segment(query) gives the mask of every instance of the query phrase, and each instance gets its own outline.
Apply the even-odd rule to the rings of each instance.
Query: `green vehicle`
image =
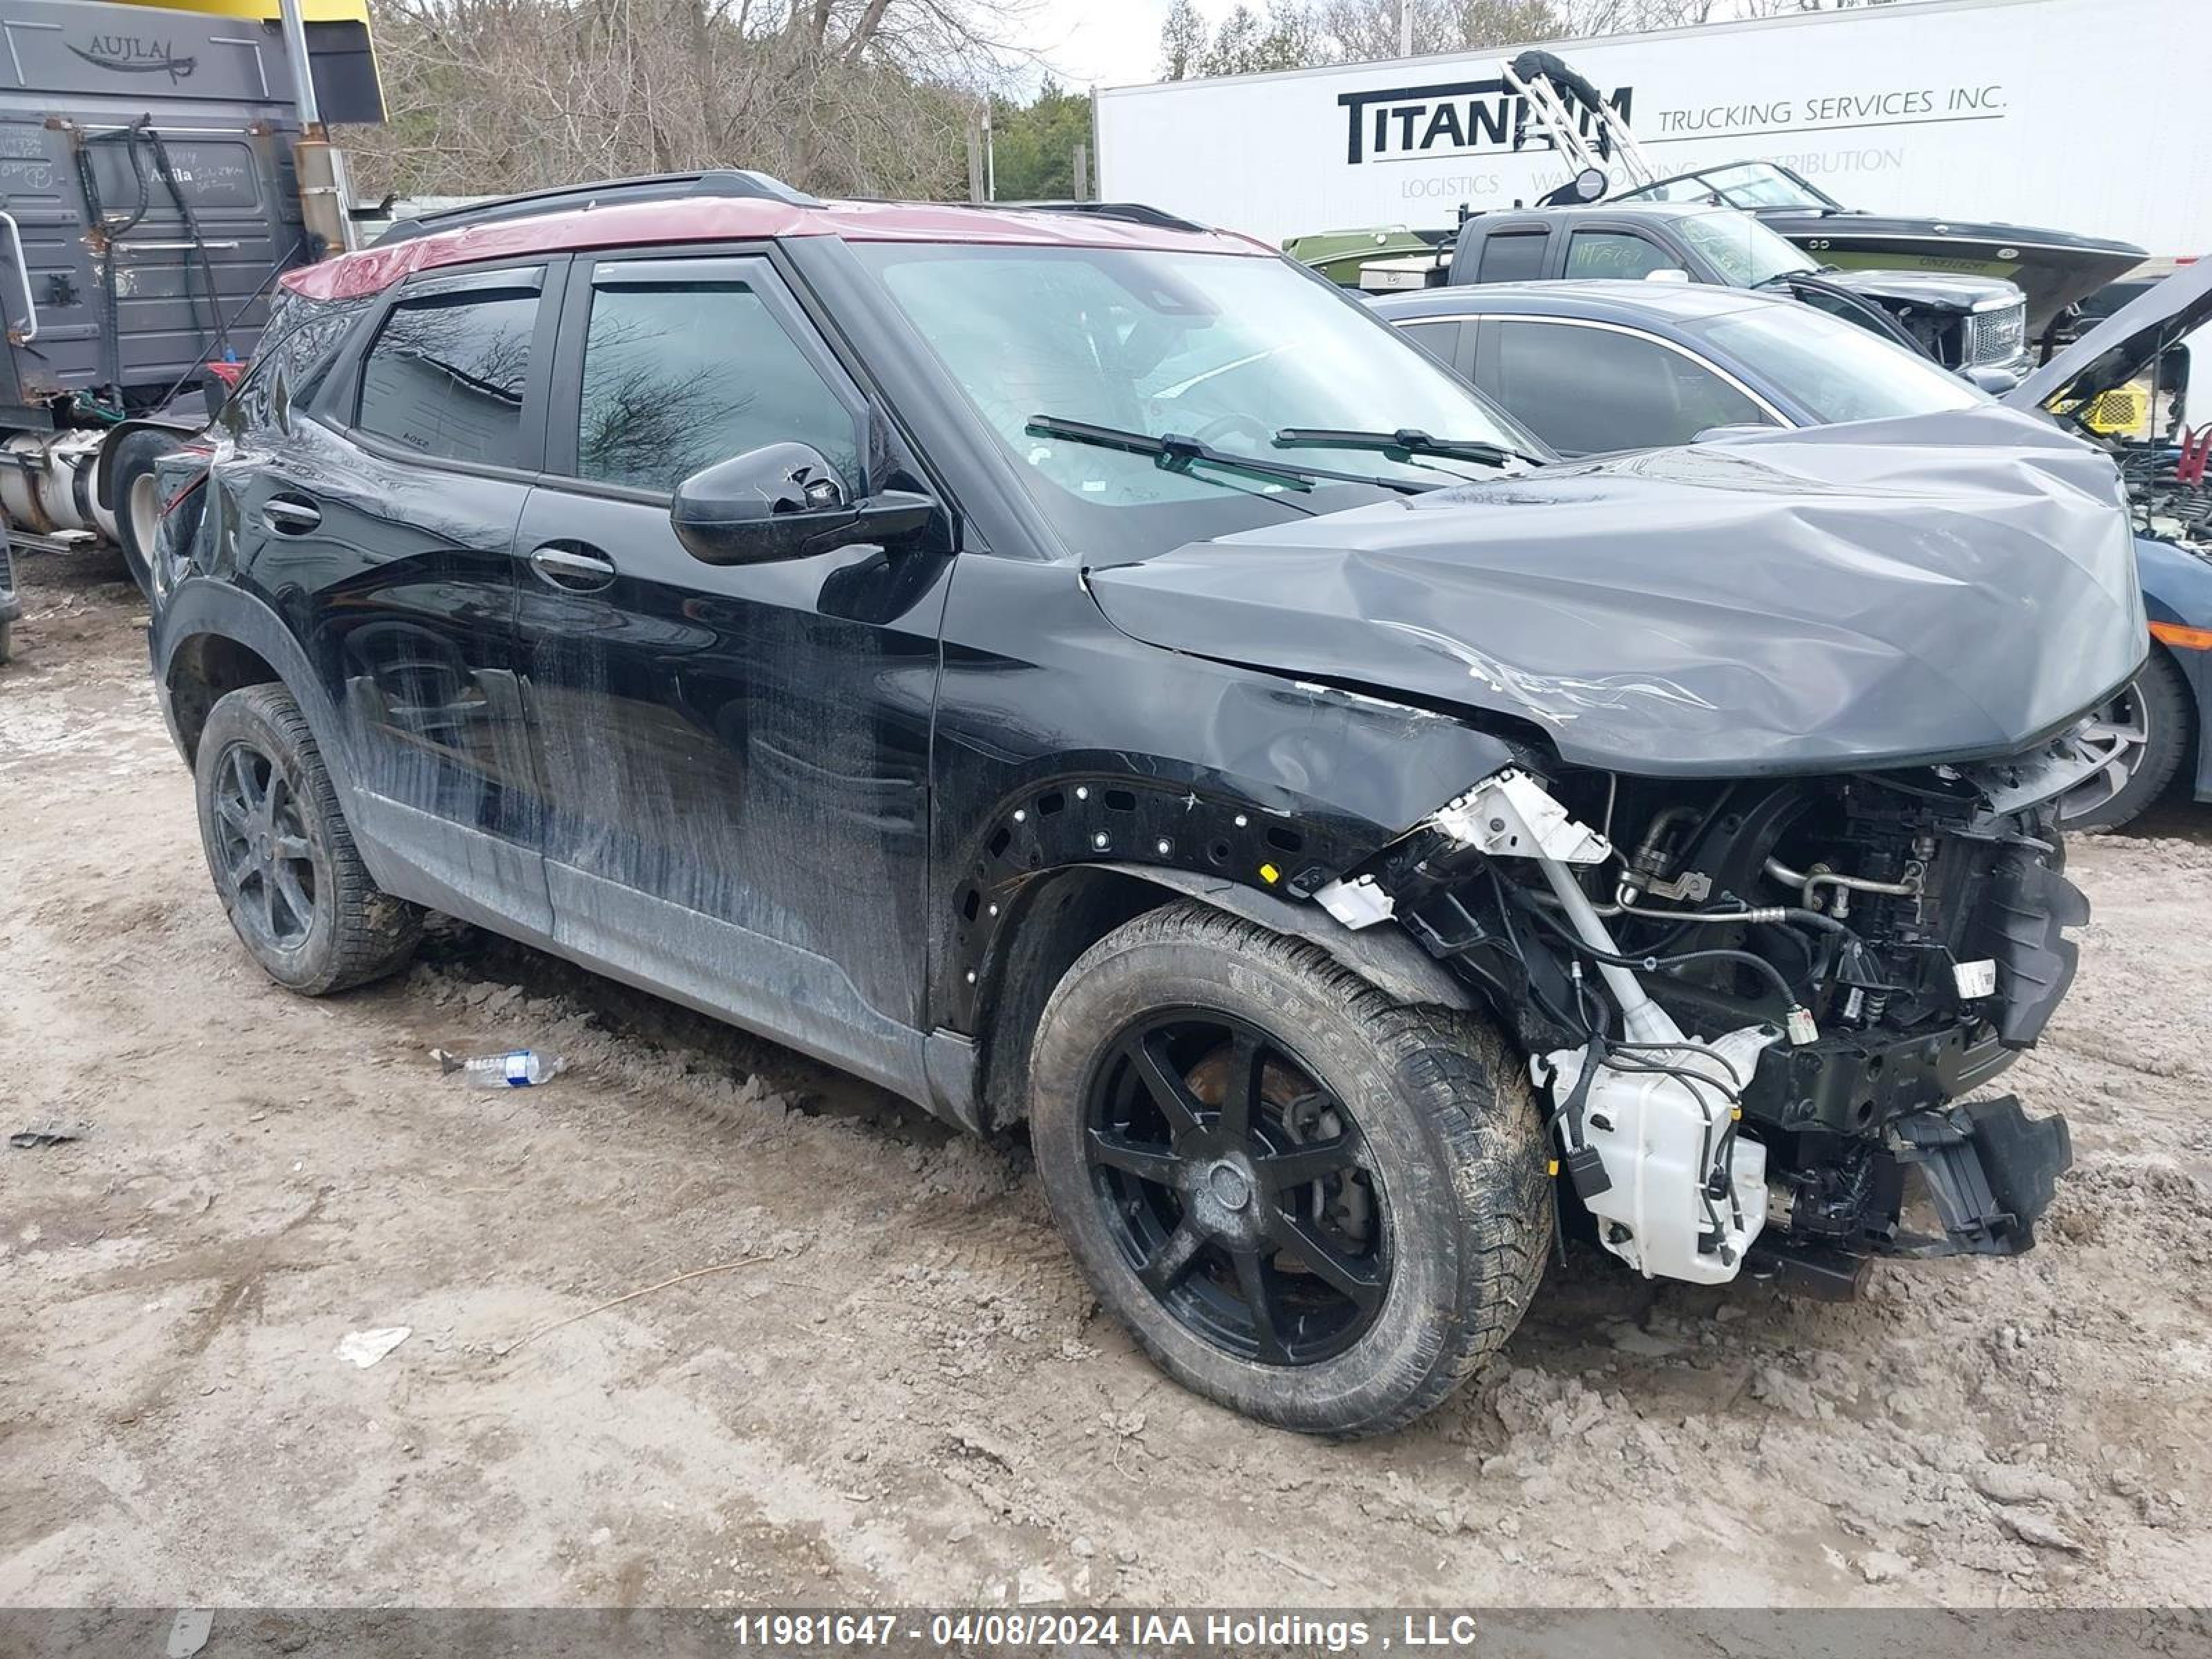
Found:
[[[1360,270],[1375,259],[1436,253],[1453,239],[1454,232],[1443,229],[1420,230],[1398,225],[1316,233],[1289,238],[1281,246],[1287,255],[1340,285],[1357,289],[1360,284]]]

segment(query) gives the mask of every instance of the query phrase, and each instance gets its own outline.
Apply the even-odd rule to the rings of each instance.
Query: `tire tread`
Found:
[[[235,704],[236,713],[258,717],[289,747],[325,833],[335,896],[333,934],[329,956],[308,981],[286,987],[301,995],[318,997],[335,994],[388,975],[410,959],[422,936],[422,914],[418,908],[384,892],[375,883],[361,858],[342,811],[336,787],[309,725],[289,692],[280,684],[264,684],[228,693],[211,710],[200,742],[225,742],[226,708]]]
[[[1547,1258],[1551,1198],[1534,1094],[1524,1071],[1492,1023],[1464,1010],[1398,1001],[1318,946],[1194,900],[1148,911],[1102,939],[1073,964],[1046,1003],[1040,1029],[1049,1028],[1086,969],[1109,955],[1146,945],[1200,945],[1227,952],[1285,977],[1305,981],[1366,1029],[1386,1060],[1415,1085],[1408,1097],[1445,1146],[1462,1237],[1459,1294],[1433,1345],[1416,1353],[1389,1393],[1395,1403],[1367,1420],[1334,1427],[1334,1437],[1349,1438],[1393,1432],[1433,1410],[1480,1370],[1510,1335],[1534,1294]],[[1131,1333],[1154,1363],[1176,1374],[1170,1356],[1139,1327]]]

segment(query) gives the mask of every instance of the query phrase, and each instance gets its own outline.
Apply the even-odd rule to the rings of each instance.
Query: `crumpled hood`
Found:
[[[2147,625],[2116,474],[2108,458],[2038,420],[1994,408],[1751,435],[1541,471],[1188,545],[1162,556],[1086,572],[1096,600],[1117,628],[1158,646],[1277,672],[1508,714],[1541,726],[1567,762],[1652,775],[1753,775],[1968,760],[2014,753],[2062,726],[2131,677],[2144,656]],[[1465,781],[1437,779],[1439,799]]]

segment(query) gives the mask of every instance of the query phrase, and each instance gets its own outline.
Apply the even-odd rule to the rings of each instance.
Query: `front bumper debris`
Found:
[[[1946,1232],[1942,1238],[1899,1233],[1892,1253],[1919,1258],[1964,1254],[2018,1255],[2033,1247],[2035,1225],[2052,1199],[2057,1177],[2072,1165],[2070,1134],[2063,1116],[2029,1119],[2015,1097],[2008,1096],[1913,1115],[1893,1125],[1893,1147],[1899,1162],[1919,1168]]]

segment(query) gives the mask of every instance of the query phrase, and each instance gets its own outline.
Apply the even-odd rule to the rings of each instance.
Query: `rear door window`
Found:
[[[542,272],[500,272],[488,284],[479,277],[452,289],[435,284],[402,297],[384,319],[362,367],[356,427],[423,455],[488,465],[513,466],[523,465],[525,403],[539,307]]]
[[[1477,282],[1486,283],[1538,279],[1544,275],[1545,255],[1550,232],[1540,229],[1532,231],[1493,234],[1486,239],[1480,257]]]
[[[288,422],[292,407],[310,399],[337,359],[340,347],[369,302],[362,300],[314,301],[281,290],[272,307],[271,316],[235,388],[217,411],[216,420],[233,438],[273,419],[280,425]]]
[[[1608,329],[1532,320],[1492,319],[1480,330],[1476,358],[1475,384],[1561,453],[1571,455],[1687,443],[1699,432],[1718,426],[1774,423],[1761,407],[1711,369],[1650,337]]]

